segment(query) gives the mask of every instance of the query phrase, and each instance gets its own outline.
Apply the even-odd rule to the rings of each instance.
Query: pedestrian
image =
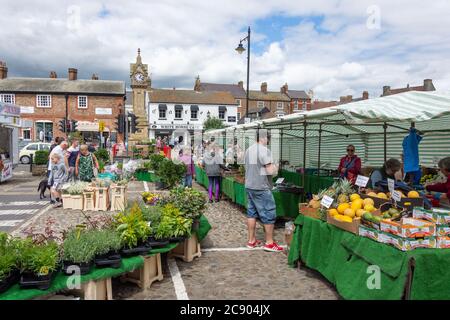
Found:
[[[213,203],[213,189],[214,187],[216,203],[220,201],[220,189],[221,169],[224,168],[223,163],[223,159],[219,153],[217,148],[211,145],[210,145],[205,152],[204,157],[202,162],[202,166],[205,170],[205,172],[208,177],[209,184],[208,188],[209,202]]]
[[[179,159],[184,163],[186,167],[186,171],[185,175],[183,179],[183,186],[186,187],[192,188],[192,184],[194,173],[195,172],[193,159],[191,151],[189,147],[185,147],[179,151]]]
[[[63,137],[56,137],[50,147],[50,153],[51,153],[53,149],[57,146],[61,144],[61,142],[65,140]]]
[[[272,176],[277,174],[278,168],[274,163],[271,151],[267,147],[270,137],[266,131],[259,131],[257,137],[257,142],[249,147],[245,153],[245,185],[248,201],[247,215],[248,237],[247,247],[251,249],[257,247],[261,242],[256,239],[256,219],[259,218],[264,225],[265,237],[265,244],[263,248],[265,251],[282,252],[283,248],[276,243],[273,238],[274,226],[276,219],[276,206],[274,198],[272,194]]]
[[[52,149],[51,150],[49,155],[48,170],[48,176],[50,176],[50,172],[52,167],[51,156],[55,153],[59,154],[61,159],[60,161],[64,163],[68,169],[68,164],[66,156],[66,151],[68,147],[68,143],[66,141],[56,138],[54,142],[59,144]]]
[[[99,167],[97,159],[93,153],[89,151],[88,146],[84,144],[80,146],[80,151],[77,157],[75,167],[75,173],[79,180],[86,182],[91,182],[95,177]]]
[[[52,167],[51,171],[48,185],[51,186],[51,196],[55,199],[54,208],[61,207],[62,205],[61,193],[61,189],[63,185],[67,180],[67,169],[64,163],[63,159],[59,153],[53,153],[51,157]]]
[[[162,143],[161,138],[162,137],[158,136],[156,142],[156,147],[158,151],[158,152],[162,151]]]
[[[347,146],[346,150],[348,154],[340,159],[340,163],[338,167],[338,172],[341,179],[348,179],[353,185],[356,181],[357,177],[361,171],[361,160],[355,153],[355,146],[351,144]]]
[[[79,140],[77,139],[73,139],[72,142],[71,146],[67,149],[67,153],[66,155],[68,160],[69,172],[68,180],[71,181],[75,181],[76,179],[75,171],[76,161],[77,158],[79,153]]]
[[[44,142],[45,134],[44,136],[44,132],[42,129],[39,133],[39,140],[42,142]]]

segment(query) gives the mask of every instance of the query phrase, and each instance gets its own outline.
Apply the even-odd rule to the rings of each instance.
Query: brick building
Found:
[[[423,84],[424,85],[418,86],[410,86],[408,83],[407,86],[403,88],[391,89],[391,87],[389,86],[384,86],[383,89],[383,94],[380,96],[387,96],[404,92],[411,91],[434,91],[436,90],[433,84],[432,79],[424,79]]]
[[[82,80],[77,78],[77,69],[69,68],[67,78],[62,79],[58,78],[55,72],[51,72],[49,78],[8,78],[8,70],[5,63],[0,63],[0,101],[12,103],[21,107],[21,118],[28,121],[30,127],[21,129],[20,136],[25,140],[43,140],[49,142],[52,138],[66,135],[59,130],[59,123],[66,115],[66,97],[67,99],[67,111],[68,119],[78,121],[78,130],[88,142],[98,143],[101,139],[98,131],[99,122],[103,122],[105,126],[104,136],[108,136],[111,142],[123,142],[123,135],[116,132],[115,120],[124,107],[125,83],[120,81],[99,80],[95,73],[90,80]]]
[[[310,111],[312,106],[311,105],[311,98],[305,91],[301,90],[289,90],[288,88],[288,84],[286,83],[280,88],[280,92],[285,94],[286,95],[290,98],[289,113],[295,113],[303,111]]]

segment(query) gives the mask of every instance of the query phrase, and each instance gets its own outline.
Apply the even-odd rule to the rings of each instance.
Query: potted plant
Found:
[[[155,231],[157,230],[161,220],[162,211],[162,207],[158,205],[146,206],[142,204],[141,209],[144,219],[148,222],[151,228],[151,234],[148,238],[148,243],[152,248],[157,247],[163,247],[169,244],[169,240],[162,237],[158,239],[155,236]]]
[[[62,246],[63,248],[63,253],[62,257],[63,263],[63,270],[67,275],[71,275],[72,273],[69,269],[70,266],[79,266],[81,275],[88,274],[93,264],[93,260],[95,255],[95,247],[91,241],[89,235],[89,231],[85,231],[80,228],[77,228],[70,231],[66,234],[65,239]]]
[[[122,252],[125,256],[130,256],[147,253],[151,248],[146,244],[147,239],[151,232],[149,224],[144,220],[141,209],[136,202],[131,209],[120,213],[115,218],[116,229],[119,233],[123,247]]]
[[[88,187],[88,183],[80,181],[76,181],[78,182],[72,183],[63,189],[65,195],[63,198],[63,205],[65,209],[68,208],[78,210],[83,210],[83,194],[84,190]],[[70,201],[68,198],[67,194],[68,195],[70,196]],[[69,203],[65,204],[65,202],[66,201]]]
[[[59,263],[59,248],[55,241],[49,241],[44,243],[38,244],[33,243],[29,238],[24,241],[20,249],[20,259],[21,275],[19,284],[21,288],[36,288],[42,290],[46,290],[50,288],[51,282]]]
[[[167,188],[171,189],[176,185],[180,183],[186,171],[185,165],[181,163],[177,164],[170,160],[166,159],[161,162],[157,171],[156,172],[157,175],[161,180],[162,185],[160,185],[160,188]],[[158,183],[157,186],[158,188]]]
[[[206,208],[206,199],[205,195],[201,192],[192,188],[187,188],[179,187],[171,190],[169,196],[165,198],[162,202],[165,203],[171,203],[175,206],[180,210],[184,217],[194,220],[194,224],[197,225],[196,221],[197,221],[204,212]]]
[[[114,268],[119,268],[121,265],[121,259],[120,250],[122,247],[122,241],[120,236],[118,232],[114,229],[108,228],[109,229],[96,230],[92,230],[89,235],[90,239],[92,243],[95,248],[95,266],[101,268],[105,267]]]
[[[96,150],[94,154],[98,161],[99,161],[99,165],[101,160],[102,161],[104,165],[105,164],[109,163],[110,157],[108,150],[102,148],[100,149]]]
[[[159,223],[154,234],[156,239],[167,239],[171,242],[177,242],[181,241],[190,236],[192,228],[192,219],[184,217],[180,210],[172,204],[166,204],[162,209],[160,222]]]
[[[18,253],[17,246],[20,240],[11,237],[6,233],[1,232],[0,235],[0,293],[4,292],[10,288],[14,284],[19,280],[18,260],[19,256]]]

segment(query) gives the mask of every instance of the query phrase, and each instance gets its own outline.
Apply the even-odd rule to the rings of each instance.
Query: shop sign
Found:
[[[112,115],[112,108],[96,108],[95,110],[95,114],[98,115]]]
[[[12,104],[0,103],[0,115],[5,116],[11,116],[15,117],[20,116],[20,108]]]
[[[203,128],[202,125],[193,125],[183,124],[179,124],[173,125],[169,124],[167,125],[152,125],[151,128],[154,129],[158,129],[175,130],[179,129],[194,130],[200,130]]]
[[[34,107],[27,107],[21,106],[20,109],[20,113],[23,114],[33,114],[34,112]]]
[[[12,162],[6,162],[8,163],[4,163],[4,167],[2,171],[1,172],[1,181],[5,181],[11,178],[12,176],[12,172],[13,166]]]

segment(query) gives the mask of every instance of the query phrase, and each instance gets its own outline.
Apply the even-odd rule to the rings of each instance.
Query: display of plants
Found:
[[[85,231],[80,228],[76,228],[68,232],[62,245],[63,249],[62,257],[64,265],[64,270],[67,274],[71,274],[71,272],[68,272],[67,268],[72,265],[76,265],[80,267],[81,274],[87,274],[89,271],[96,252],[95,253],[96,248],[94,244],[91,239],[90,231]]]
[[[145,221],[149,222],[152,230],[153,231],[156,229],[159,224],[161,218],[162,212],[162,207],[158,205],[150,206],[142,205],[141,208],[142,214]]]
[[[179,209],[172,204],[166,204],[162,209],[161,220],[154,233],[156,239],[174,238],[181,237],[186,237],[190,236],[192,227],[192,219],[185,218]]]
[[[163,203],[171,203],[175,206],[180,210],[184,217],[195,220],[199,218],[204,212],[206,208],[206,196],[201,192],[192,188],[177,187],[171,190],[169,196],[164,198]]]
[[[137,203],[135,203],[130,210],[126,210],[122,212],[115,216],[115,221],[116,229],[119,233],[123,246],[130,249],[138,246],[143,244],[147,239],[151,232],[151,230],[147,222],[144,220],[141,209]]]
[[[19,253],[18,248],[19,240],[11,237],[6,233],[1,232],[0,235],[0,293],[5,291],[13,284],[18,280],[18,273]]]
[[[168,188],[171,189],[176,185],[180,183],[186,171],[185,165],[181,163],[177,164],[170,160],[166,159],[161,162],[158,169],[156,173],[160,178],[162,183]]]
[[[89,183],[80,181],[76,181],[78,182],[68,184],[63,187],[63,193],[66,193],[72,195],[82,195],[84,191],[89,185]]]
[[[88,237],[92,243],[92,244],[95,249],[95,256],[99,256],[111,253],[112,252],[116,252],[120,250],[122,246],[122,243],[120,235],[116,230],[112,229],[105,229],[101,230],[91,230],[88,235]]]
[[[109,163],[110,157],[108,150],[104,149],[98,149],[98,150],[94,152],[95,157],[96,157],[99,162],[99,164],[101,160],[104,164]]]
[[[105,162],[102,160],[98,160],[98,169],[100,173],[103,173],[105,170]]]
[[[153,193],[149,192],[143,192],[142,194],[142,198],[144,202],[145,203],[152,206],[157,204],[158,202],[161,198],[158,194]]]
[[[160,164],[166,159],[164,155],[165,154],[152,154],[150,157],[150,170],[152,170],[156,172],[159,168]]]

